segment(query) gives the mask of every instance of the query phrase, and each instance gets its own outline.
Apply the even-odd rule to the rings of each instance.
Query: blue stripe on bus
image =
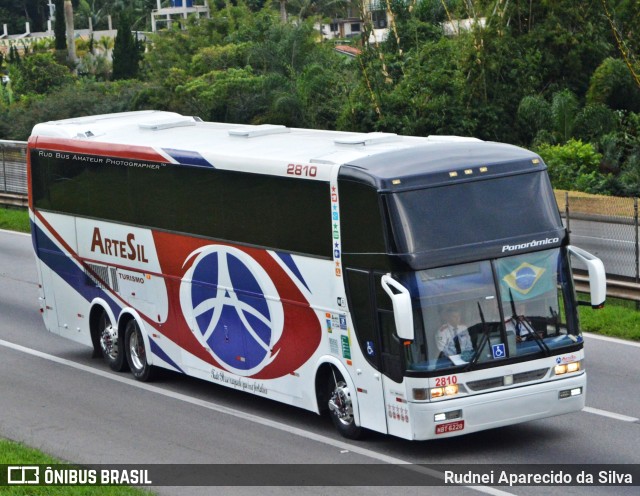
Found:
[[[166,363],[170,365],[176,370],[184,374],[186,373],[181,369],[160,347],[154,340],[149,337],[150,347],[153,354],[157,356],[161,359]]]
[[[96,286],[90,278],[85,274],[83,270],[74,263],[72,259],[63,252],[39,227],[32,223],[32,229],[37,247],[37,256],[44,263],[84,298],[89,302],[98,297],[103,298],[109,305],[115,315],[119,314],[121,307],[111,298],[109,294],[102,289]]]
[[[276,252],[276,254],[285,264],[298,279],[305,287],[310,293],[311,291],[294,261],[291,254],[286,253],[282,253]]]
[[[197,152],[188,150],[170,149],[172,148],[164,148],[163,151],[170,155],[173,158],[181,165],[194,166],[213,168],[215,167],[209,162]]]

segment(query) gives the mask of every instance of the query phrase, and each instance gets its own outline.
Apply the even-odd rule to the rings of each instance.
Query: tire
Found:
[[[113,371],[120,372],[127,370],[127,364],[124,353],[122,340],[119,337],[118,329],[112,324],[107,313],[103,311],[98,320],[98,339],[103,357],[109,366]]]
[[[363,429],[356,425],[352,407],[351,394],[348,387],[341,374],[336,370],[332,368],[332,373],[329,377],[328,386],[328,401],[329,413],[336,429],[344,437],[350,439],[358,439],[362,437],[364,433]]]
[[[154,373],[154,367],[149,364],[147,360],[147,354],[141,330],[135,319],[131,319],[127,324],[125,330],[125,352],[127,361],[130,369],[135,379],[144,382],[150,381],[153,377]]]

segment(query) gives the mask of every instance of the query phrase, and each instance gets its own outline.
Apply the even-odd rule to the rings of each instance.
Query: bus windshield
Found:
[[[408,350],[406,367],[408,371],[428,371],[459,367],[471,368],[478,364],[497,365],[517,357],[540,355],[548,356],[582,341],[578,330],[576,309],[573,303],[573,287],[565,250],[557,248],[488,261],[469,263],[394,275],[411,292],[415,327],[415,340]]]
[[[432,252],[431,259],[436,251],[446,251],[450,257],[452,248],[464,246],[477,246],[492,240],[501,240],[552,232],[563,228],[548,176],[543,171],[497,178],[395,193],[388,196],[391,225],[403,227],[394,230],[393,237],[399,253],[411,253]],[[526,208],[532,205],[536,208]]]

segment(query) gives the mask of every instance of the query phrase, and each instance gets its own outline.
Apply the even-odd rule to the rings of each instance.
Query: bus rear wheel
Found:
[[[356,425],[354,416],[350,390],[340,373],[334,369],[330,377],[328,386],[329,390],[329,395],[328,405],[330,415],[335,427],[342,436],[349,439],[358,439],[362,437],[363,433],[363,429]]]
[[[125,344],[126,356],[129,367],[134,377],[138,380],[145,382],[151,380],[153,375],[153,367],[147,362],[147,354],[141,330],[135,319],[131,319],[127,324],[125,330]]]
[[[113,325],[107,313],[103,311],[98,321],[98,336],[103,358],[112,370],[117,372],[126,371],[127,365],[123,351],[122,346],[117,327]]]

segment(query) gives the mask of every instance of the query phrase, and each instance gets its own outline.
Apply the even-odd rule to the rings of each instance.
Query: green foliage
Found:
[[[554,128],[558,141],[563,143],[570,139],[572,135],[575,120],[579,106],[578,98],[569,90],[565,89],[553,95],[551,107],[552,120]]]
[[[11,87],[11,82],[6,84],[0,84],[0,111],[4,111],[13,104],[14,99],[13,94]]]
[[[270,79],[265,76],[254,74],[252,68],[248,67],[244,69],[231,68],[225,71],[216,70],[192,79],[182,86],[176,89],[177,93],[184,95],[185,99],[190,102],[196,114],[206,120],[230,122],[250,122],[258,115],[268,108],[268,94]]]
[[[574,129],[573,136],[584,141],[597,143],[600,138],[615,132],[619,127],[619,118],[615,111],[603,104],[589,104],[577,113],[574,122]]]
[[[120,40],[113,46],[101,40],[91,46],[77,47],[82,60],[77,68],[83,82],[69,85],[73,78],[53,85],[37,84],[37,91],[19,82],[0,91],[0,134],[24,138],[35,121],[67,117],[70,110],[78,114],[152,108],[170,110],[214,120],[254,123],[279,123],[291,126],[364,131],[384,131],[415,135],[456,134],[537,147],[551,155],[556,180],[587,191],[633,194],[640,192],[640,127],[638,123],[638,91],[627,64],[640,50],[636,27],[640,12],[637,2],[605,2],[620,33],[628,34],[623,50],[617,44],[601,0],[521,2],[442,0],[388,1],[391,12],[388,40],[380,44],[368,42],[369,22],[360,36],[349,41],[362,52],[355,60],[336,54],[331,43],[322,43],[313,23],[322,15],[325,21],[339,15],[345,3],[339,0],[285,2],[295,21],[281,23],[279,9],[281,2],[213,0],[210,19],[192,17],[172,23],[171,28],[152,34],[141,64],[137,45],[128,34],[147,23],[149,10],[156,7],[156,0],[81,0],[74,5],[77,17],[92,17],[95,27],[106,24],[106,15],[123,16],[117,24]],[[140,78],[124,87],[96,82],[107,79],[111,51],[114,59],[113,79]],[[14,80],[21,64],[15,46],[8,55]],[[445,35],[443,22],[462,21],[456,34]],[[112,99],[111,88],[122,91],[122,102]],[[587,160],[589,153],[576,145],[589,146],[597,160]],[[44,88],[57,88],[42,98]],[[360,7],[352,3],[352,12],[357,15]],[[39,83],[38,74],[26,78]],[[46,72],[42,78],[60,74]]]
[[[578,140],[570,139],[565,145],[553,145],[543,144],[536,151],[543,159],[547,165],[553,187],[557,189],[575,190],[596,194],[606,192],[609,178],[599,172],[602,155],[597,152],[591,144],[582,142]]]
[[[471,134],[475,123],[469,119],[465,98],[466,77],[457,57],[457,47],[449,40],[443,39],[435,43],[427,43],[405,64],[404,71],[405,75],[395,88],[388,89],[388,84],[384,79],[382,68],[375,60],[369,63],[370,77],[378,92],[378,98],[382,105],[382,114],[380,130],[391,131],[424,136],[431,134]]]
[[[578,3],[567,0],[550,0],[539,2],[511,2],[511,9],[521,9],[518,15],[518,21],[513,23],[521,31],[522,41],[530,45],[542,48],[545,54],[537,68],[545,82],[546,87],[555,93],[565,88],[576,94],[582,95],[588,87],[590,76],[604,58],[611,54],[614,49],[611,39],[610,29],[602,13],[601,0],[583,0]],[[503,20],[512,22],[510,16],[504,16]]]
[[[10,75],[14,92],[19,95],[26,95],[33,94],[40,95],[53,92],[66,85],[72,82],[73,78],[67,67],[57,63],[51,53],[37,53],[25,57],[20,64],[13,64],[10,69]]]
[[[0,113],[0,137],[3,139],[27,141],[34,125],[41,122],[87,115],[120,112],[132,109],[135,97],[142,88],[142,83],[131,81],[125,81],[114,83],[99,83],[88,81],[80,81],[61,87],[56,91],[44,96],[36,96],[18,101],[7,110]]]
[[[123,13],[120,17],[120,22],[118,28],[118,32],[115,39],[113,53],[113,72],[112,76],[114,80],[129,79],[135,78],[138,74],[139,70],[139,63],[141,59],[141,49],[136,39],[131,31],[131,20],[128,13]]]
[[[234,67],[244,67],[247,63],[250,55],[253,48],[253,44],[248,42],[242,42],[237,44],[217,45],[201,48],[193,57],[190,69],[190,72],[195,75],[202,75],[212,70],[224,70]]]
[[[112,63],[105,55],[99,54],[94,54],[90,52],[82,56],[78,64],[77,70],[79,74],[96,78],[97,80],[106,81],[108,78],[112,70]]]
[[[628,113],[622,121],[621,125],[621,129],[616,135],[619,144],[619,148],[623,151],[620,161],[622,164],[620,176],[620,180],[623,190],[623,194],[631,196],[640,196],[640,114],[632,113]]]
[[[66,27],[64,15],[64,0],[54,0],[54,3],[56,11],[56,18],[54,24],[55,48],[58,50],[67,50],[66,31]]]
[[[615,110],[628,110],[634,112],[640,112],[640,86],[638,86],[627,66],[623,60],[607,57],[600,65],[592,75],[589,89],[586,95],[587,102],[594,104],[597,103],[603,104]]]
[[[525,96],[520,102],[517,112],[517,122],[522,142],[530,145],[536,137],[542,136],[542,132],[549,133],[552,127],[552,115],[551,106],[541,95]]]

